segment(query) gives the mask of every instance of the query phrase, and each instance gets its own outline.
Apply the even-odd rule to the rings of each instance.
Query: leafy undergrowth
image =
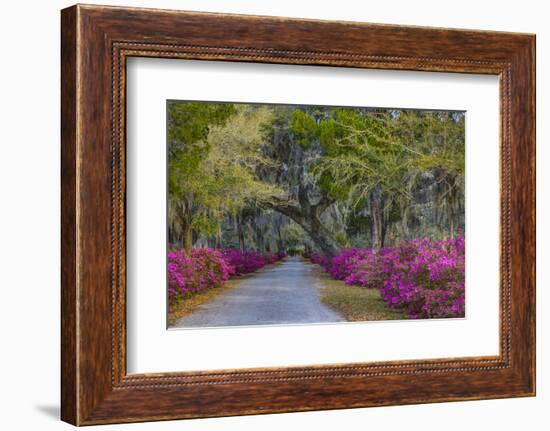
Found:
[[[343,281],[333,279],[320,269],[316,270],[322,282],[321,295],[322,302],[341,314],[347,321],[365,321],[392,320],[407,319],[406,315],[399,311],[390,309],[380,295],[377,289],[371,288],[365,288],[361,289],[354,286],[346,285]]]

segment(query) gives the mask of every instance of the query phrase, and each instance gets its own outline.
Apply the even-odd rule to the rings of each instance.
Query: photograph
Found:
[[[316,324],[419,319],[465,318],[465,128],[465,111],[406,109],[382,107],[325,106],[169,100],[166,104],[167,152],[167,328],[172,329],[270,325]]]
[[[427,4],[344,1],[320,4],[282,0],[262,2],[184,2],[181,11],[164,2],[119,0],[105,5],[35,2],[35,13],[16,2],[7,4],[6,37],[10,67],[4,67],[8,112],[5,166],[7,237],[5,328],[17,354],[5,355],[10,403],[5,429],[53,429],[90,425],[170,429],[193,428],[253,430],[363,428],[404,427],[426,431],[476,428],[481,418],[503,431],[545,422],[549,397],[539,390],[550,381],[539,365],[545,363],[545,304],[538,301],[544,281],[544,244],[550,243],[540,226],[550,193],[537,194],[550,176],[536,139],[548,124],[547,98],[537,88],[549,88],[543,55],[550,46],[550,30],[542,5],[531,0],[503,8],[499,2],[460,2],[450,12],[432,0]],[[30,118],[29,100],[37,114]]]

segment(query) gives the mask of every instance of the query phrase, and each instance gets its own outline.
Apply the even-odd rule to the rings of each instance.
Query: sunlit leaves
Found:
[[[256,177],[256,171],[263,166],[272,166],[274,162],[263,154],[262,147],[266,144],[265,128],[272,120],[272,112],[267,109],[243,105],[190,102],[172,102],[169,106],[169,193],[172,206],[176,209],[169,212],[173,224],[177,224],[181,214],[191,221],[193,230],[208,237],[214,235],[225,216],[234,214],[250,201],[275,195],[279,192],[276,186],[262,182]]]
[[[206,140],[210,127],[223,124],[235,111],[235,105],[223,103],[185,102],[170,101],[168,104],[168,139],[170,143],[178,143],[181,145],[171,145],[170,149],[176,151],[187,146],[188,148],[194,143]]]
[[[410,208],[414,208],[419,188],[428,186],[425,181],[427,175],[433,178],[432,186],[440,209],[449,213],[449,218],[458,211],[464,194],[463,189],[465,158],[464,113],[458,112],[375,109],[360,109],[339,108],[328,110],[328,115],[316,117],[301,111],[294,115],[295,130],[299,138],[318,141],[323,151],[310,166],[310,171],[321,189],[340,201],[348,201],[355,209],[366,203],[372,190],[379,190],[384,208],[384,218],[387,223],[398,221],[406,213],[411,214]]]

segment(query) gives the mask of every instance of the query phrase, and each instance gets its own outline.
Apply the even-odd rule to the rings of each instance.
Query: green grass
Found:
[[[320,268],[315,268],[321,278],[323,285],[321,289],[321,298],[322,302],[340,313],[349,321],[364,321],[393,320],[408,319],[403,313],[389,309],[377,290],[372,288],[363,288],[356,286],[350,286],[339,280],[334,280]]]

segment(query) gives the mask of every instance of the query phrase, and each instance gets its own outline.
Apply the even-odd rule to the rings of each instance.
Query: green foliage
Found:
[[[196,142],[205,141],[209,131],[212,126],[222,126],[226,121],[235,111],[235,105],[231,104],[221,103],[187,102],[170,101],[168,104],[168,139],[170,143],[180,143],[184,145],[190,145]],[[180,146],[171,145],[171,149],[178,150]]]
[[[272,166],[273,162],[262,154],[261,148],[265,143],[265,126],[272,121],[272,113],[268,109],[240,105],[214,104],[191,102],[182,102],[169,106],[169,137],[177,140],[170,142],[171,160],[169,164],[169,186],[170,206],[174,208],[170,212],[172,229],[177,232],[182,217],[190,222],[194,231],[207,237],[215,235],[222,220],[228,215],[235,214],[251,201],[264,199],[278,193],[277,187],[260,181],[256,176],[256,171],[261,167]],[[193,117],[203,115],[203,119]]]
[[[360,210],[371,198],[370,194],[376,191],[383,206],[383,225],[390,225],[400,221],[407,209],[415,206],[419,188],[426,187],[426,175],[434,180],[431,188],[435,196],[438,213],[445,215],[445,220],[450,220],[463,208],[464,192],[464,115],[460,113],[396,110],[333,109],[316,124],[315,136],[319,138],[322,153],[309,168],[321,190],[341,202],[347,203]],[[301,119],[301,124],[309,123]]]
[[[204,235],[208,236],[212,236],[216,234],[218,224],[216,218],[206,213],[198,213],[194,218],[192,224],[193,229],[197,232]]]
[[[351,245],[351,243],[347,235],[344,231],[337,231],[335,235],[335,239],[338,244],[343,248],[352,246]]]
[[[209,145],[206,139],[210,130],[214,126],[222,126],[235,111],[234,104],[170,101],[168,105],[168,135],[169,149],[168,153],[169,167],[169,194],[173,197],[178,197],[183,192],[182,186],[193,182],[194,176],[198,173],[201,162],[207,157],[209,150]]]
[[[374,186],[380,186],[384,192],[388,192],[397,186],[401,190],[401,184],[396,184],[396,178],[400,176],[401,170],[405,169],[403,157],[405,153],[402,148],[393,145],[389,135],[387,114],[373,115],[366,115],[361,111],[345,109],[334,110],[334,117],[321,120],[320,127],[322,131],[320,143],[324,150],[324,154],[313,167],[313,171],[318,175],[321,185],[334,196],[340,199],[342,195],[354,194],[356,200],[362,199]]]
[[[292,114],[290,129],[294,136],[297,144],[306,149],[310,147],[312,143],[319,135],[319,131],[315,119],[311,116],[299,109],[295,109]]]
[[[265,208],[270,208],[284,215],[284,208],[292,208],[307,219],[307,211],[323,198],[327,203],[320,212],[324,226],[339,247],[354,246],[360,237],[388,234],[391,241],[409,238],[410,232],[425,232],[434,238],[452,235],[463,213],[465,161],[464,114],[459,112],[438,112],[409,110],[288,106],[266,106],[194,102],[169,102],[168,108],[170,231],[180,232],[184,223],[190,224],[196,237],[230,236],[225,232],[234,228],[238,216],[241,235],[252,241],[265,235],[278,236],[265,240],[266,244],[282,243],[295,248],[312,244],[311,240],[299,225],[286,219],[273,228],[270,221],[275,220]],[[303,195],[298,196],[298,190],[305,190],[310,203],[303,204]],[[256,241],[263,248],[263,240]],[[250,217],[243,216],[248,210]]]
[[[298,224],[291,222],[283,227],[281,230],[281,236],[285,244],[289,247],[296,248],[305,242],[307,238],[306,234],[302,228]]]

